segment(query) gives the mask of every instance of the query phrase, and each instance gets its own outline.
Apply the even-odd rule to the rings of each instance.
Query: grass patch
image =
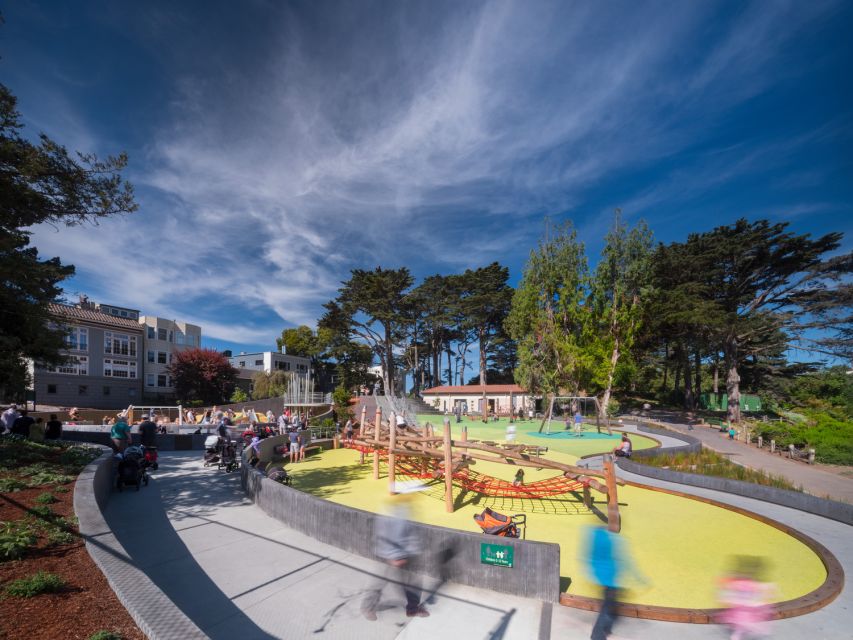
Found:
[[[62,590],[66,585],[66,581],[60,576],[56,574],[40,571],[33,575],[13,581],[7,585],[4,591],[7,596],[15,597],[28,598],[47,593],[56,593]]]
[[[47,492],[41,494],[34,499],[34,502],[40,505],[47,505],[56,503],[59,500],[51,493]]]
[[[104,630],[100,630],[90,636],[87,640],[122,640],[122,636],[116,633],[110,631]]]
[[[641,458],[635,461],[645,465],[677,471],[743,481],[776,488],[798,491],[802,491],[802,487],[797,487],[784,478],[769,474],[763,471],[750,469],[733,463],[727,458],[713,451],[706,449],[699,453],[678,453]]]

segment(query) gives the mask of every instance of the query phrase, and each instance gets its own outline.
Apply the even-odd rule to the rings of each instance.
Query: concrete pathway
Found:
[[[649,414],[677,432],[685,433],[701,440],[705,446],[728,456],[735,462],[754,469],[760,469],[772,474],[783,477],[793,484],[816,496],[853,503],[853,476],[845,476],[822,465],[809,465],[803,462],[789,459],[779,454],[770,454],[768,449],[759,449],[754,445],[748,445],[743,442],[729,440],[726,434],[720,433],[719,429],[706,426],[689,425],[676,414],[653,414]],[[626,417],[626,423],[631,419]]]
[[[365,586],[381,568],[379,564],[313,540],[272,519],[244,498],[237,475],[202,468],[200,452],[164,452],[149,486],[140,490],[114,494],[104,515],[132,559],[198,626],[214,639],[328,638],[473,639],[588,639],[596,614],[458,585],[427,583],[429,618],[407,619],[402,595],[390,585],[384,591],[377,622],[369,622],[360,615],[360,601]],[[853,551],[849,542],[850,528],[835,522],[751,500],[680,486],[679,490],[698,493],[738,504],[794,525],[829,546],[853,576]],[[853,628],[848,591],[823,611],[774,625],[775,638],[820,640],[850,637],[840,631]],[[687,625],[628,619],[619,624],[614,639],[723,639],[724,629],[711,625]]]

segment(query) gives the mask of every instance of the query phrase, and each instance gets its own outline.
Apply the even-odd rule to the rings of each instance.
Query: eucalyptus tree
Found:
[[[597,326],[596,347],[601,356],[596,372],[596,382],[603,388],[600,409],[603,414],[607,412],[617,368],[623,355],[631,349],[639,332],[643,316],[643,309],[651,289],[651,278],[652,234],[643,220],[630,230],[621,220],[621,213],[617,209],[613,226],[606,236],[603,250],[592,281],[591,296],[592,320]]]
[[[554,395],[565,389],[575,393],[589,382],[594,359],[586,348],[590,331],[590,310],[587,304],[590,278],[583,244],[578,241],[576,231],[569,221],[552,231],[548,230],[528,259],[521,281],[513,295],[511,309],[505,325],[510,337],[518,344],[518,366],[515,372],[515,380],[530,391]]]

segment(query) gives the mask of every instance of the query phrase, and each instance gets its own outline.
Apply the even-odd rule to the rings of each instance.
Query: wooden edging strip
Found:
[[[774,604],[770,620],[779,620],[806,614],[817,610],[831,603],[842,591],[845,580],[843,568],[835,556],[823,545],[809,536],[789,526],[772,519],[744,509],[708,498],[685,493],[680,491],[647,485],[626,480],[627,485],[699,501],[746,516],[773,527],[793,537],[807,546],[819,557],[827,573],[827,578],[819,587],[800,597]],[[714,623],[723,609],[682,608],[628,603],[621,603],[618,608],[621,616],[674,622],[697,623],[701,624]],[[591,611],[599,611],[602,600],[594,598],[560,593],[560,604],[571,607]]]

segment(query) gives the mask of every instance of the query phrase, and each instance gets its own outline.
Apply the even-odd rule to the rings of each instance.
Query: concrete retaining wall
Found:
[[[422,573],[454,582],[550,602],[558,602],[560,593],[560,550],[557,544],[526,541],[489,536],[418,523],[413,523],[425,549],[422,558],[426,561],[418,568]],[[246,464],[241,469],[243,489],[263,511],[291,527],[320,541],[366,557],[373,557],[375,522],[383,516],[330,502],[270,480]],[[484,542],[511,546],[514,550],[514,567],[506,568],[481,564],[480,557],[481,546]],[[439,559],[453,556],[443,564]]]
[[[196,450],[200,451],[204,449],[204,442],[207,434],[157,434],[157,446],[160,451],[188,450]],[[69,441],[94,443],[109,446],[111,442],[108,430],[102,431],[75,431],[64,429],[61,439]],[[134,441],[138,444],[138,434],[133,433]]]
[[[640,462],[641,458],[681,452],[697,452],[702,450],[701,441],[689,435],[639,423],[638,430],[649,433],[663,435],[679,439],[689,443],[682,447],[636,451],[632,460],[617,457],[617,465],[626,471],[661,480],[725,492],[766,501],[832,519],[853,526],[853,505],[810,495],[805,493],[776,488],[743,481],[689,473],[648,466]]]
[[[127,552],[112,532],[102,515],[112,492],[112,450],[105,450],[101,457],[86,466],[78,477],[74,491],[74,511],[78,519],[80,536],[85,540],[87,551],[106,578],[119,600],[126,608],[143,633],[151,640],[201,640],[208,637],[139,569],[133,564]]]

